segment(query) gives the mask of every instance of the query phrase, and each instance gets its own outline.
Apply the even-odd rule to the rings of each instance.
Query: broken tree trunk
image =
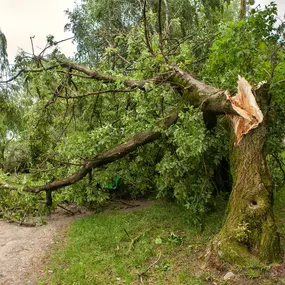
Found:
[[[220,259],[233,264],[247,265],[251,265],[257,262],[271,263],[280,261],[280,252],[279,237],[277,232],[273,214],[273,190],[271,182],[271,177],[266,162],[264,149],[265,145],[267,132],[266,127],[269,102],[268,93],[268,86],[266,85],[256,91],[257,102],[264,115],[264,119],[258,127],[250,131],[242,138],[238,144],[233,142],[230,157],[231,171],[233,179],[233,188],[231,193],[225,220],[222,229],[213,241],[210,257],[216,256]],[[233,141],[237,139],[233,136]]]

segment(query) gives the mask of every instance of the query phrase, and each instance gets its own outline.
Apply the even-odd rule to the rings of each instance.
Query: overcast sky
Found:
[[[0,0],[0,28],[6,36],[8,44],[8,52],[10,63],[17,53],[18,48],[21,48],[27,52],[32,52],[30,37],[35,36],[33,40],[35,48],[39,48],[34,52],[39,53],[40,49],[44,48],[46,41],[46,36],[50,34],[54,35],[56,41],[58,41],[72,36],[72,34],[64,32],[64,25],[69,21],[63,11],[67,9],[73,10],[75,0]],[[69,41],[60,45],[62,51],[68,56],[72,56],[75,51],[73,44]],[[278,5],[280,15],[283,16],[285,13],[285,0],[274,0]],[[268,4],[272,0],[255,0],[256,4]]]
[[[0,28],[7,38],[9,61],[12,62],[19,47],[28,52],[32,52],[30,37],[35,36],[33,40],[35,48],[44,48],[46,43],[46,36],[50,34],[54,35],[56,41],[58,41],[72,36],[71,33],[64,32],[64,27],[68,20],[67,16],[65,15],[64,10],[68,9],[73,10],[75,0],[0,0]],[[68,56],[72,56],[75,50],[75,49],[70,40],[60,45],[63,52]],[[39,53],[40,49],[34,52]]]

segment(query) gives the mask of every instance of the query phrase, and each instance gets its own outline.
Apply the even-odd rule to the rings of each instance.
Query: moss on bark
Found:
[[[232,264],[251,265],[257,262],[267,263],[280,262],[280,250],[279,237],[277,232],[273,214],[273,191],[271,181],[271,177],[266,163],[264,146],[266,141],[266,117],[268,106],[267,93],[267,89],[263,88],[257,92],[257,101],[265,116],[265,121],[256,128],[245,135],[239,145],[232,146],[230,155],[231,171],[233,179],[233,187],[228,206],[226,219],[222,228],[218,235],[213,239],[212,248],[213,252],[221,259]]]

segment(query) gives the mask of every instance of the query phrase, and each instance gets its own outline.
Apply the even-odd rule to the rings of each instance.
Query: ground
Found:
[[[71,215],[62,209],[58,209],[45,219],[47,224],[35,227],[25,227],[3,221],[0,221],[0,265],[0,285],[14,285],[35,284],[35,280],[40,276],[41,272],[44,268],[44,258],[51,247],[56,241],[62,231],[76,219],[86,214],[86,211],[82,210],[75,215]]]
[[[39,227],[29,228],[15,225],[0,221],[0,285],[48,284],[46,285],[59,284],[110,284],[119,285],[128,284],[132,285],[139,284],[184,285],[209,284],[215,285],[230,284],[285,284],[285,264],[243,269],[236,267],[208,268],[204,266],[203,257],[208,243],[218,231],[221,225],[224,205],[221,205],[220,209],[205,217],[205,227],[202,232],[191,224],[191,219],[185,210],[171,203],[161,202],[138,201],[126,202],[111,203],[108,208],[102,208],[93,215],[89,215],[85,212],[72,216],[60,209],[46,219],[47,224]],[[276,214],[283,248],[285,247],[284,240],[285,195],[283,193],[277,201]],[[230,270],[236,274],[233,279],[225,282],[224,277]]]

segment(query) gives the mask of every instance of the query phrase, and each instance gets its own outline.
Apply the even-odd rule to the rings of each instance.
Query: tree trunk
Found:
[[[269,102],[267,88],[257,91],[257,102],[264,115],[264,120],[257,129],[252,130],[244,136],[239,144],[232,147],[230,157],[231,171],[233,179],[233,188],[229,202],[225,220],[221,230],[214,240],[212,246],[212,252],[221,259],[227,262],[243,265],[252,265],[258,262],[271,263],[280,261],[280,250],[279,237],[276,228],[273,212],[273,191],[270,174],[267,165],[265,157],[266,127],[266,121]]]
[[[246,0],[240,0],[240,5],[239,16],[239,20],[244,20],[246,15]]]

